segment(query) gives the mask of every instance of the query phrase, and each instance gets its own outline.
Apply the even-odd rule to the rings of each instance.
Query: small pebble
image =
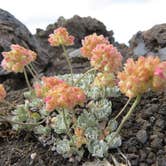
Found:
[[[138,140],[139,141],[144,144],[145,143],[146,143],[148,138],[146,130],[139,130],[136,135],[136,137]]]
[[[30,156],[33,161],[36,157],[37,153],[32,153],[31,156]]]
[[[157,137],[153,139],[151,143],[151,147],[159,149],[163,146],[162,145],[163,139],[158,137]]]

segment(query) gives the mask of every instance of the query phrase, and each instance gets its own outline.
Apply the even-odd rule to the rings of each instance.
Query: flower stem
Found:
[[[76,85],[89,73],[96,70],[97,69],[93,68],[88,70],[77,80],[75,80],[77,81],[73,84]]]
[[[32,70],[30,66],[26,65],[27,68],[35,80],[39,80],[36,75]]]
[[[135,100],[131,107],[127,113],[122,120],[118,128],[115,133],[115,134],[112,138],[112,140],[119,134],[125,122],[128,120],[135,109],[136,105],[137,106],[141,99],[141,95],[138,95]]]
[[[131,99],[130,97],[124,106],[121,110],[116,116],[113,120],[117,120],[118,118],[124,111],[130,102],[131,100]]]
[[[68,56],[65,48],[64,45],[61,45],[64,52],[64,55],[68,64],[70,70],[72,81],[72,85],[74,82],[73,75],[73,71],[71,63]]]
[[[25,69],[23,70],[26,82],[30,91],[32,90],[32,88],[28,79],[28,77]]]
[[[35,74],[37,77],[38,79],[39,77],[39,75],[35,68],[35,65],[34,67],[33,63],[31,63],[29,64],[32,70]]]
[[[68,126],[66,118],[64,108],[62,112],[63,112],[63,118],[66,128],[67,134],[72,141],[73,145],[74,143],[74,141],[69,129],[69,126]]]

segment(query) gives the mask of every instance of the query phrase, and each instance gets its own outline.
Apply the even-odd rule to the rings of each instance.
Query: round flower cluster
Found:
[[[86,98],[85,94],[82,89],[78,88],[79,87],[74,87],[67,84],[60,84],[56,86],[47,93],[45,100],[46,106],[46,110],[48,111],[52,111],[57,108],[57,109],[60,108],[69,109],[69,110],[74,108],[75,106],[79,104],[83,104],[85,102]]]
[[[115,47],[112,47],[114,46],[110,44],[108,45],[104,44],[100,44],[98,45],[97,45],[95,49],[92,50],[91,65],[95,68],[100,71],[109,72],[114,72],[118,71],[119,67],[120,68],[122,60],[122,56],[121,55]]]
[[[13,45],[15,44],[11,45],[11,51],[7,52],[3,52],[2,54],[4,58],[1,63],[1,65],[4,69],[8,71],[12,71],[16,73],[21,72],[23,72],[24,67],[36,59],[37,55],[36,53],[30,50],[26,49],[25,48],[20,46],[21,45]]]
[[[100,73],[102,72],[98,73],[95,79],[94,80],[94,84],[95,86],[104,87],[112,87],[116,85],[116,79],[114,74],[112,73],[106,73],[108,72]]]
[[[163,62],[162,62],[158,65],[157,66],[155,69],[154,73],[153,82],[153,90],[159,90],[166,89],[166,61],[165,61]]]
[[[97,36],[97,34],[95,33],[93,34],[88,36],[87,35],[83,41],[82,39],[82,44],[83,46],[81,48],[81,52],[83,56],[89,58],[89,60],[92,56],[92,50],[99,44],[109,44],[109,41],[102,35]]]
[[[74,36],[69,36],[69,34],[66,28],[62,27],[58,27],[60,28],[54,30],[54,33],[49,35],[49,39],[48,40],[51,46],[58,46],[60,45],[69,46],[74,44]]]
[[[1,83],[0,86],[0,102],[3,101],[6,96],[6,92],[4,87]]]
[[[34,86],[35,92],[37,97],[41,98],[45,97],[49,90],[50,90],[56,86],[63,83],[64,84],[65,84],[64,81],[56,77],[46,77],[44,76],[40,79],[42,80],[41,83],[38,82],[34,84]]]
[[[166,71],[165,66],[165,62],[160,62],[160,60],[158,57],[148,56],[150,57],[145,57],[141,56],[137,61],[135,61],[132,59],[128,59],[125,65],[124,70],[124,71],[118,73],[119,82],[119,86],[122,93],[123,93],[130,98],[136,97],[138,95],[142,94],[150,89],[162,89],[165,87],[166,81],[165,73]]]
[[[75,107],[75,106],[79,104],[83,104],[85,102],[86,98],[85,94],[81,88],[70,86],[70,85],[66,83],[62,80],[56,77],[42,77],[42,82],[40,83],[35,83],[34,86],[35,92],[37,97],[42,98],[46,104],[46,110],[48,111],[52,111],[56,109],[57,108],[62,108],[71,109]]]

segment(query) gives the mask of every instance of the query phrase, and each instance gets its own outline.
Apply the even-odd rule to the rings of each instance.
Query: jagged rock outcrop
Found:
[[[132,51],[133,56],[136,57],[143,55],[155,55],[159,56],[161,60],[166,60],[166,24],[159,24],[154,26],[150,29],[142,32],[140,31],[135,34],[131,39],[129,42],[130,44],[130,48]]]
[[[43,71],[46,67],[48,63],[48,55],[46,51],[42,49],[38,42],[35,38],[26,27],[24,24],[23,24],[12,15],[8,12],[4,10],[0,9],[0,62],[1,62],[3,57],[2,57],[1,53],[4,51],[9,51],[10,49],[10,45],[13,44],[18,44],[26,48],[30,49],[34,51],[38,54],[36,65],[38,68],[38,70]],[[1,77],[7,74],[9,74],[0,67],[0,75]]]

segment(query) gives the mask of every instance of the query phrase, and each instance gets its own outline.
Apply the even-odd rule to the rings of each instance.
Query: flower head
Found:
[[[94,83],[92,83],[96,86],[103,87],[112,87],[116,85],[116,79],[114,74],[113,73],[109,73],[105,72],[103,73],[99,72],[94,80]]]
[[[158,57],[148,56],[150,57],[145,57],[141,56],[137,61],[135,61],[132,59],[128,59],[125,65],[124,70],[124,71],[118,73],[119,83],[119,87],[122,93],[123,93],[130,98],[136,97],[136,96],[144,93],[150,89],[152,88],[152,83],[155,69],[160,62],[160,60]]]
[[[58,46],[60,45],[69,46],[74,44],[74,36],[71,36],[70,34],[70,37],[68,32],[67,29],[63,27],[58,27],[60,28],[55,29],[53,34],[51,34],[50,33],[49,38],[48,40],[51,46]]]
[[[164,61],[157,65],[154,71],[153,85],[153,89],[156,91],[157,90],[161,90],[166,89],[166,61]]]
[[[92,53],[91,62],[90,60],[92,66],[95,68],[100,71],[107,72],[114,72],[118,71],[119,67],[120,68],[122,61],[122,57],[120,53],[118,51],[113,45],[109,44],[110,45],[104,44],[100,44],[98,45],[97,45],[95,49],[93,49]]]
[[[79,87],[74,87],[70,86],[67,84],[62,84],[55,87],[55,88],[50,90],[46,96],[45,99],[46,106],[46,110],[51,111],[52,111],[57,108],[64,108],[69,109],[69,110],[74,108],[75,106],[79,104],[83,104],[85,102],[86,98],[85,94],[82,89],[78,88]]]
[[[97,34],[95,33],[93,34],[88,36],[87,35],[83,41],[82,39],[82,45],[83,45],[81,49],[81,52],[83,56],[89,58],[89,60],[92,56],[92,50],[99,44],[109,44],[109,41],[102,35],[97,36]]]
[[[64,84],[66,83],[62,80],[56,77],[47,77],[43,76],[42,78],[42,82],[40,83],[38,83],[38,82],[34,84],[35,92],[37,97],[41,98],[45,97],[49,90],[53,89],[54,87],[60,84]]]
[[[12,71],[16,73],[21,72],[23,72],[24,67],[33,61],[35,61],[36,57],[37,57],[36,53],[30,50],[26,49],[25,48],[20,46],[21,45],[11,45],[11,51],[7,52],[3,52],[2,54],[4,58],[1,63],[1,65],[5,70]]]
[[[0,102],[3,101],[6,96],[6,92],[4,87],[1,83],[0,86]]]

